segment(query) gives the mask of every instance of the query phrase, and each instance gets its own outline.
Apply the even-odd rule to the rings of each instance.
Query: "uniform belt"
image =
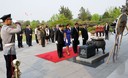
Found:
[[[7,43],[9,44],[5,44],[5,47],[11,46],[15,44],[16,43]]]

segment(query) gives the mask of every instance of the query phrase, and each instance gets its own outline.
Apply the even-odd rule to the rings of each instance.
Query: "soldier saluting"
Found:
[[[13,76],[14,68],[13,68],[11,63],[15,58],[16,60],[16,56],[15,43],[15,33],[17,33],[21,31],[21,27],[19,23],[17,21],[16,26],[16,28],[12,27],[11,23],[12,25],[12,21],[11,14],[7,14],[9,15],[4,15],[4,16],[0,18],[1,19],[3,20],[3,25],[1,31],[1,36],[3,44],[3,48],[4,56],[6,64],[6,72],[7,70],[6,75],[7,73],[7,78],[13,78]]]

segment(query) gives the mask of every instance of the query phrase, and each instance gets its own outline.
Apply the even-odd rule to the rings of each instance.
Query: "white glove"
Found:
[[[75,39],[71,39],[71,42],[75,41],[73,40]]]
[[[56,44],[58,44],[58,41],[55,41]]]
[[[68,40],[66,38],[66,43],[68,43]]]

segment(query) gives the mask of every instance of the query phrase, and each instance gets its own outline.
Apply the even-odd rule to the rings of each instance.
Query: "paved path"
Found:
[[[124,36],[123,39],[119,55],[118,60],[117,59],[116,63],[112,63],[112,61],[111,59],[109,64],[104,63],[101,65],[95,68],[94,68],[87,66],[71,62],[66,60],[58,63],[54,63],[37,57],[35,55],[47,52],[52,51],[56,49],[56,47],[55,43],[49,43],[46,47],[42,47],[34,42],[32,47],[28,47],[28,46],[24,44],[24,48],[17,48],[17,56],[20,61],[21,61],[21,65],[20,68],[22,73],[21,78],[108,78],[114,78],[113,73],[117,70],[118,70],[118,66],[119,68],[122,64],[128,67],[128,64],[126,63],[128,58],[128,47],[127,49],[128,41],[128,36]],[[0,52],[0,78],[6,78],[5,75],[5,63],[4,59],[3,54],[4,53]],[[114,42],[114,35],[111,35],[109,40],[110,41],[106,40],[106,52],[109,52],[111,49]],[[124,78],[128,77],[128,73],[125,73],[126,76],[120,78]],[[123,72],[119,72],[117,73],[121,73]],[[116,74],[114,74],[114,75],[118,75]]]

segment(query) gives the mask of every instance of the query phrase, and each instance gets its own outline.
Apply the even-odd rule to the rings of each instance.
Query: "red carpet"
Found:
[[[51,52],[47,52],[42,54],[36,55],[37,57],[51,61],[55,63],[68,59],[74,57],[78,55],[79,54],[75,54],[73,51],[72,47],[70,47],[69,52],[70,50],[70,55],[68,56],[66,52],[66,50],[67,49],[63,48],[63,55],[64,57],[63,58],[59,58],[56,50]]]

